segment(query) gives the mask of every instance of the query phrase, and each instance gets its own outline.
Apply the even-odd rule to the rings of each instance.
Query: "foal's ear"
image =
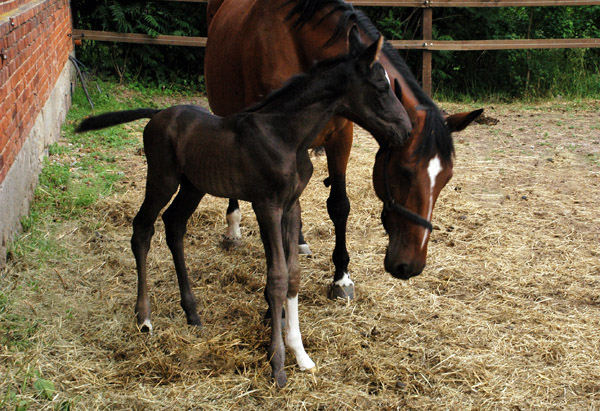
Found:
[[[466,112],[450,115],[446,117],[446,123],[451,132],[460,131],[464,130],[469,124],[482,114],[483,109],[479,109],[471,112]]]
[[[383,36],[379,35],[378,40],[372,44],[361,54],[358,61],[366,65],[370,68],[372,68],[374,64],[379,58],[383,45],[383,40],[384,42]]]
[[[363,50],[365,49],[365,45],[363,44],[356,23],[351,28],[348,35],[349,51],[350,55],[354,57],[358,57]]]

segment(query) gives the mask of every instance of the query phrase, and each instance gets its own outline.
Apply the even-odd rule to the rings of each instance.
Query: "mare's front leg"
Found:
[[[306,352],[303,345],[299,325],[298,300],[298,296],[300,285],[300,270],[298,252],[298,244],[296,240],[300,231],[300,224],[301,214],[299,201],[297,200],[292,209],[284,214],[282,221],[282,226],[284,246],[289,276],[288,289],[285,304],[286,313],[285,344],[294,354],[298,365],[301,370],[305,370],[312,369],[315,365]]]
[[[188,325],[200,326],[201,322],[197,312],[195,297],[191,289],[184,257],[183,239],[186,232],[187,221],[193,213],[197,207],[204,194],[200,192],[191,184],[187,178],[183,177],[179,192],[175,199],[169,207],[163,214],[162,218],[165,224],[166,240],[172,254],[177,275],[181,299],[181,305],[185,313]]]
[[[282,311],[284,302],[288,289],[288,274],[282,238],[282,207],[272,203],[264,202],[262,203],[253,203],[253,208],[255,212],[260,229],[261,238],[264,246],[267,266],[267,282],[265,290],[265,298],[269,306],[269,311],[271,315],[271,339],[268,349],[268,354],[272,370],[272,376],[280,388],[286,384],[287,378],[284,368],[285,358],[285,350],[282,337]]]
[[[330,195],[327,201],[327,209],[335,229],[335,245],[332,257],[335,268],[333,283],[328,296],[333,299],[340,298],[354,298],[354,283],[350,278],[348,270],[349,256],[346,245],[346,236],[347,222],[350,210],[350,203],[346,191],[346,173],[353,137],[353,124],[349,122],[341,131],[336,131],[325,148],[327,157],[329,177],[324,184],[331,187]]]

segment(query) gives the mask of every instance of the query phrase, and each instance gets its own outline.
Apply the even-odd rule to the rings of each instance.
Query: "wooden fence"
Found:
[[[505,0],[422,0],[412,1],[390,0],[347,0],[353,4],[359,6],[377,6],[422,8],[422,39],[416,40],[390,40],[391,45],[398,49],[413,49],[422,50],[422,75],[423,89],[431,95],[432,83],[431,77],[432,59],[432,51],[447,50],[463,51],[472,50],[535,49],[566,48],[593,48],[600,47],[600,39],[596,38],[578,39],[518,39],[496,40],[464,40],[448,41],[436,40],[432,39],[433,17],[433,9],[444,7],[495,7],[568,6],[583,6],[600,5],[600,0],[521,0],[517,1]],[[144,34],[122,33],[73,29],[73,37],[76,41],[87,40],[110,41],[162,45],[173,45],[199,47],[206,47],[206,37],[189,37],[162,35],[151,37]],[[168,1],[202,3],[206,4],[207,0],[163,0]]]

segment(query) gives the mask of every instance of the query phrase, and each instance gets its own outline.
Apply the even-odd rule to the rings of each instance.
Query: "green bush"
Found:
[[[201,47],[160,46],[124,43],[85,41],[76,50],[78,59],[95,71],[117,77],[121,81],[133,82],[140,81],[154,87],[171,88],[175,85],[196,89],[201,88],[203,83],[202,71],[204,51]],[[140,33],[152,36],[165,35],[194,36],[192,37],[206,36],[206,6],[195,3],[99,0],[71,0],[75,28],[128,33]]]
[[[600,96],[600,49],[541,49],[539,50],[461,51],[433,52],[433,63],[432,74],[435,90],[443,95],[454,97],[465,94],[480,98],[492,95],[511,97],[544,97],[561,95],[573,97]],[[480,40],[566,38],[600,38],[600,6],[580,7],[445,8],[433,9],[434,39],[443,40]],[[365,12],[375,21],[382,32],[390,39],[420,39],[421,12],[413,9],[397,8],[364,8]],[[420,52],[410,51],[404,55],[416,74],[420,74]]]
[[[473,98],[500,97],[545,97],[562,95],[568,97],[600,97],[600,49],[552,49],[546,50],[460,51],[433,52],[433,84],[437,94],[451,98],[468,95]],[[434,8],[434,40],[455,40],[543,38],[600,38],[600,6],[578,7],[445,8]],[[121,81],[171,88],[173,84],[201,91],[203,84],[203,48],[160,46],[84,41],[83,46],[77,48],[78,59],[97,71],[115,76]],[[145,33],[151,36],[162,34],[190,36],[206,36],[206,5],[195,3],[153,1],[71,0],[76,28],[123,32]],[[421,8],[361,7],[388,39],[420,39]],[[401,51],[416,75],[420,75],[421,51]]]

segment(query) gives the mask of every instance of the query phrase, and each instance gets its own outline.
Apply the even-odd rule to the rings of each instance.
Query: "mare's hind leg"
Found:
[[[328,165],[329,177],[326,181],[326,185],[331,186],[330,195],[327,201],[327,209],[335,229],[335,245],[332,257],[335,268],[333,283],[330,290],[329,297],[333,299],[340,298],[354,298],[354,283],[350,278],[348,270],[349,256],[346,246],[346,233],[348,216],[350,211],[350,203],[346,191],[346,170],[353,138],[352,133],[352,123],[348,125],[342,131],[338,131],[336,136],[332,138],[332,142],[326,146],[326,150]]]
[[[147,269],[146,262],[151,240],[154,233],[154,224],[161,210],[168,202],[177,189],[178,183],[175,179],[161,176],[152,176],[149,171],[146,189],[146,193],[144,201],[133,221],[133,234],[131,240],[131,246],[136,262],[136,267],[138,275],[138,288],[137,299],[135,310],[138,326],[141,332],[152,332],[152,327],[150,316],[151,312],[147,286]]]
[[[191,289],[188,277],[188,272],[185,264],[184,255],[183,240],[186,230],[187,221],[197,207],[204,194],[199,191],[183,176],[179,192],[173,202],[163,214],[162,218],[165,224],[166,237],[166,241],[172,253],[177,275],[181,298],[181,305],[185,313],[188,324],[197,326],[201,325],[200,319],[197,313],[196,303],[194,295]]]
[[[240,231],[241,214],[238,201],[235,199],[229,199],[229,203],[226,214],[227,228],[226,233],[223,239],[223,248],[228,249],[235,246],[239,245],[241,240],[241,229]]]

